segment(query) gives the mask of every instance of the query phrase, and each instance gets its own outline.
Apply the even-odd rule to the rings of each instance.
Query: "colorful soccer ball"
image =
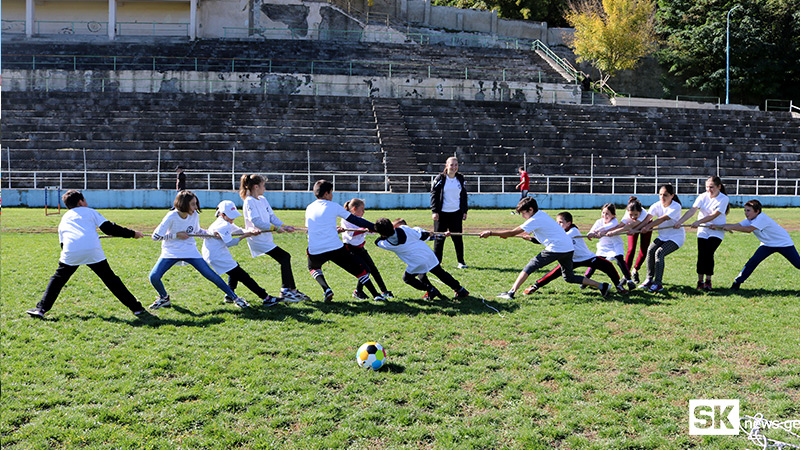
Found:
[[[356,361],[360,367],[376,370],[380,369],[385,364],[386,358],[386,353],[383,347],[378,342],[365,342],[358,350],[356,357]]]

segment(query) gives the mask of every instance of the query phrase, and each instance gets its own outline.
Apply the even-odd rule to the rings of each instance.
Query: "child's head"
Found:
[[[537,201],[532,197],[527,197],[520,200],[516,208],[517,213],[521,214],[525,211],[530,211],[530,215],[535,214],[539,210]]]
[[[333,185],[329,180],[321,179],[316,182],[313,188],[313,192],[316,198],[320,199],[329,193],[332,193],[333,189]]]
[[[745,203],[744,208],[745,215],[748,220],[752,220],[762,212],[762,205],[759,200],[754,199]]]
[[[727,195],[725,187],[721,180],[719,176],[710,176],[706,181],[705,186],[707,191],[712,197],[716,197],[720,193]],[[730,204],[728,204],[725,213],[729,213],[730,209]]]
[[[519,174],[521,174],[526,171],[525,170],[523,166],[519,166],[518,169],[517,168]]]
[[[69,190],[62,195],[62,201],[67,208],[70,209],[78,207],[80,202],[85,200],[83,194],[78,190],[71,189],[73,190]]]
[[[246,174],[241,176],[240,183],[239,194],[242,199],[245,199],[247,196],[252,194],[253,189],[265,183],[266,179],[260,175],[256,174]]]
[[[184,170],[183,166],[179,165],[176,168],[176,172],[178,173],[182,173]]]
[[[602,206],[601,211],[601,215],[604,221],[607,223],[614,219],[616,216],[616,208],[614,204],[611,203],[607,203]]]
[[[346,202],[343,206],[346,210],[355,215],[360,217],[363,216],[365,208],[365,204],[364,199],[354,198]]]
[[[459,163],[457,157],[453,156],[447,159],[445,164],[445,168],[443,173],[453,175],[458,172],[459,167]]]
[[[679,204],[681,203],[678,197],[675,192],[674,186],[668,183],[666,184],[662,184],[659,189],[659,196],[661,200],[662,204],[667,205],[673,201]]]
[[[187,190],[181,190],[176,196],[174,201],[173,206],[177,211],[184,213],[190,214],[195,211],[200,212],[199,200],[195,194],[191,191]]]
[[[566,232],[573,227],[577,227],[573,224],[573,217],[570,212],[565,211],[560,213],[556,216],[556,220]]]
[[[383,237],[388,237],[394,234],[395,225],[387,218],[379,218],[375,223],[375,231]]]
[[[220,217],[218,216],[224,215],[232,223],[234,219],[238,218],[241,215],[238,210],[236,206],[232,201],[228,200],[224,200],[219,203],[214,216]]]
[[[626,207],[626,210],[631,213],[636,212],[642,212],[643,208],[643,207],[641,203],[638,199],[638,198],[634,196],[630,196],[629,201]]]

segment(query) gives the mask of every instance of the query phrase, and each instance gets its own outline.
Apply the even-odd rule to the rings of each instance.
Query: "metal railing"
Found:
[[[104,35],[108,34],[109,21],[65,21],[35,20],[34,25],[35,33],[41,35],[53,34],[72,35]],[[116,35],[161,36],[189,36],[189,23],[181,22],[129,22],[121,21],[116,23]],[[25,20],[9,20],[3,19],[2,24],[2,32],[7,33],[25,33]]]
[[[794,104],[793,100],[773,99],[766,99],[764,106],[764,111],[786,111],[790,112],[800,113],[800,107]]]
[[[175,172],[93,171],[15,171],[1,170],[3,187],[10,189],[42,189],[46,186],[57,186],[63,189],[131,190],[173,189],[175,180]],[[698,195],[704,192],[707,177],[663,176],[656,178],[649,176],[545,175],[530,175],[530,194],[612,194],[639,195],[656,194],[659,186],[664,183],[671,183],[679,195]],[[267,178],[267,189],[273,191],[310,191],[315,181],[322,178],[331,180],[339,191],[409,193],[430,191],[431,183],[437,174],[380,174],[333,172],[307,172],[303,173],[263,173]],[[795,196],[800,195],[800,179],[725,178],[728,195]],[[237,190],[241,173],[235,172],[187,172],[188,187],[195,190]],[[466,181],[472,193],[519,193],[514,187],[519,180],[518,175],[487,175],[465,174]]]

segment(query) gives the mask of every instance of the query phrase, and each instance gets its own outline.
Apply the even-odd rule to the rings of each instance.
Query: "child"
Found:
[[[365,266],[381,290],[381,295],[387,299],[393,298],[392,292],[388,290],[375,264],[364,246],[366,231],[341,217],[340,222],[343,234],[342,239],[347,250]],[[363,199],[353,198],[344,204],[344,208],[352,214],[358,217],[363,217],[365,210],[365,204]],[[363,286],[359,281],[353,294],[353,298],[364,299],[368,298],[363,291]]]
[[[610,230],[615,230],[621,226],[616,218],[616,209],[615,205],[611,203],[606,203],[601,210],[601,218],[597,220],[591,228],[587,236],[590,238],[600,238],[597,244],[597,255],[616,262],[623,276],[623,278],[617,288],[622,291],[635,288],[635,284],[631,279],[631,275],[623,255],[624,249],[623,239],[619,235],[608,234]],[[586,278],[591,278],[595,270],[592,266],[585,273]]]
[[[529,191],[529,187],[530,181],[529,176],[524,167],[518,167],[518,172],[520,176],[520,181],[515,187],[515,189],[519,189],[521,193],[520,199],[527,197]]]
[[[680,219],[681,207],[680,201],[671,184],[664,184],[659,189],[660,200],[650,207],[647,215],[640,225],[635,226],[632,231],[647,232],[663,224],[658,237],[648,246],[647,267],[647,278],[639,287],[647,290],[652,293],[660,292],[664,289],[662,283],[666,256],[680,248],[685,243],[685,229],[672,227]]]
[[[87,265],[103,282],[116,297],[138,317],[143,319],[150,316],[145,310],[143,306],[131,293],[110,267],[104,254],[96,228],[111,236],[139,239],[144,236],[141,232],[119,226],[107,220],[97,211],[89,207],[82,193],[77,190],[70,190],[62,195],[62,201],[69,210],[63,216],[58,227],[59,241],[62,248],[57,269],[49,281],[42,298],[35,307],[26,311],[31,317],[43,319],[46,312],[50,310],[63,287],[81,265]]]
[[[593,269],[599,269],[609,277],[620,293],[627,293],[613,264],[609,261],[601,257],[590,251],[584,240],[580,235],[580,231],[576,225],[574,225],[571,213],[567,212],[562,212],[557,215],[556,222],[565,230],[567,234],[572,240],[574,250],[573,259],[573,267],[589,267]],[[538,280],[524,291],[524,294],[528,295],[532,294],[545,285],[557,278],[561,269],[561,265],[558,265],[546,275]]]
[[[241,239],[259,235],[261,230],[244,232],[240,227],[234,225],[234,220],[241,215],[232,201],[226,200],[219,203],[215,214],[217,218],[208,228],[209,233],[215,234],[220,239],[212,238],[203,239],[202,253],[203,259],[219,273],[228,275],[228,285],[234,292],[240,281],[260,298],[265,306],[272,306],[283,300],[268,294],[233,258],[228,248],[239,244]],[[225,302],[232,303],[234,299],[226,295]]]
[[[691,224],[692,229],[704,224],[724,225],[726,221],[726,215],[730,210],[729,201],[720,178],[716,176],[711,176],[705,182],[706,192],[697,197],[693,205],[677,222],[674,227],[678,228],[699,210],[698,220]],[[707,226],[702,226],[697,233],[697,247],[698,253],[696,269],[698,276],[697,289],[710,291],[712,287],[711,281],[714,270],[714,254],[724,238],[724,231],[711,229]],[[705,274],[705,283],[703,279]]]
[[[455,248],[458,263],[456,267],[460,269],[468,268],[464,255],[463,239],[460,234],[463,228],[463,222],[467,219],[468,207],[468,195],[464,177],[459,171],[459,163],[457,158],[454,156],[447,158],[444,171],[436,176],[432,183],[430,198],[434,232],[444,232],[449,231],[459,235],[450,236]],[[434,243],[434,252],[441,263],[443,258],[444,239],[436,239]]]
[[[710,225],[714,229],[728,231],[753,232],[760,241],[760,245],[754,254],[748,261],[740,273],[735,279],[731,287],[732,290],[738,290],[761,262],[773,253],[779,253],[791,263],[795,268],[800,269],[800,256],[788,232],[779,225],[771,218],[762,212],[762,204],[757,200],[750,200],[744,205],[745,220],[737,224]]]
[[[153,310],[171,306],[171,301],[160,278],[174,265],[179,263],[192,265],[200,274],[213,283],[228,296],[234,299],[234,303],[241,308],[246,308],[250,305],[242,298],[237,296],[234,292],[210,266],[202,258],[197,248],[196,241],[188,234],[211,235],[199,226],[199,202],[193,191],[183,190],[177,194],[174,203],[174,209],[168,212],[151,236],[154,241],[161,241],[161,255],[149,274],[149,280],[160,296],[149,308]]]
[[[539,211],[537,201],[532,197],[526,197],[518,203],[516,210],[526,221],[512,230],[496,231],[487,230],[480,233],[481,238],[496,236],[506,238],[518,235],[524,232],[530,233],[532,237],[545,246],[544,250],[531,260],[521,272],[509,291],[499,294],[497,298],[513,299],[516,292],[528,277],[536,270],[556,261],[560,264],[562,277],[569,283],[588,285],[598,289],[605,298],[611,288],[608,283],[599,283],[593,280],[574,274],[572,260],[574,252],[573,243],[561,226],[543,211]]]
[[[456,297],[465,297],[470,294],[460,283],[444,270],[435,254],[428,245],[422,242],[431,238],[431,234],[419,228],[408,227],[404,221],[400,220],[393,224],[388,218],[381,218],[375,224],[375,228],[381,237],[375,242],[378,247],[394,252],[407,266],[403,276],[403,281],[416,289],[426,292],[424,298],[435,299],[436,297],[445,298],[438,289],[431,284],[427,276],[428,272],[432,273],[454,291]]]
[[[247,238],[248,245],[253,258],[265,254],[276,260],[280,264],[282,284],[280,297],[290,302],[298,302],[304,300],[310,300],[308,296],[297,290],[292,271],[290,254],[275,244],[272,235],[272,230],[278,233],[295,231],[294,227],[285,225],[275,214],[267,200],[263,195],[265,191],[265,178],[256,174],[250,174],[241,176],[239,194],[244,201],[243,208],[245,220],[245,225],[248,230],[261,230],[259,234]]]
[[[631,280],[637,285],[640,281],[638,272],[641,268],[645,260],[647,252],[652,236],[652,231],[645,233],[628,233],[628,248],[624,258],[631,275]],[[627,232],[634,227],[642,223],[647,215],[637,197],[631,196],[627,205],[625,214],[622,220],[623,228],[616,233]],[[637,241],[641,237],[639,248],[639,253],[634,264],[634,257],[636,253]]]
[[[369,271],[345,249],[344,245],[339,238],[336,223],[338,216],[355,225],[374,232],[374,224],[360,217],[353,215],[339,204],[332,202],[333,190],[333,184],[326,180],[318,180],[314,186],[314,195],[318,199],[307,206],[305,214],[305,222],[308,234],[308,268],[312,276],[320,285],[324,292],[324,302],[328,303],[333,299],[334,293],[325,280],[322,270],[323,263],[331,261],[359,279],[360,283],[367,288],[378,302],[386,299],[378,293],[370,279]]]

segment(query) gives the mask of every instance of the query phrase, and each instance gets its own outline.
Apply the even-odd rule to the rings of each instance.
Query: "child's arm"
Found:
[[[664,216],[656,218],[656,219],[650,221],[646,226],[642,228],[641,232],[643,233],[651,230],[657,227],[661,224],[671,219],[672,218],[668,215],[664,215]]]
[[[109,221],[104,221],[99,227],[101,231],[107,235],[111,236],[138,239],[143,237],[143,234],[141,232],[120,226],[114,223]]]
[[[343,219],[353,224],[366,229],[373,232],[375,231],[373,223],[355,215],[351,214]]]
[[[652,215],[648,213],[644,219],[636,223],[630,230],[631,233],[641,233],[645,232],[644,229],[651,221],[652,219]]]
[[[716,225],[712,224],[708,227],[714,230],[718,229],[725,231],[736,231],[750,233],[758,229],[752,225],[746,226],[736,223],[725,223],[727,224]]]
[[[162,221],[151,234],[151,240],[158,241],[171,240],[177,237],[176,233],[169,233],[170,223],[171,214],[167,214]],[[188,236],[180,238],[184,239],[189,237]]]
[[[520,234],[524,232],[523,228],[517,227],[511,230],[505,230],[499,231],[487,230],[480,232],[480,238],[486,238],[491,236],[495,236],[499,237],[504,238],[512,237]]]
[[[690,218],[693,217],[699,208],[694,206],[690,208],[689,208],[685,214],[675,223],[674,228],[680,228],[680,226]]]

